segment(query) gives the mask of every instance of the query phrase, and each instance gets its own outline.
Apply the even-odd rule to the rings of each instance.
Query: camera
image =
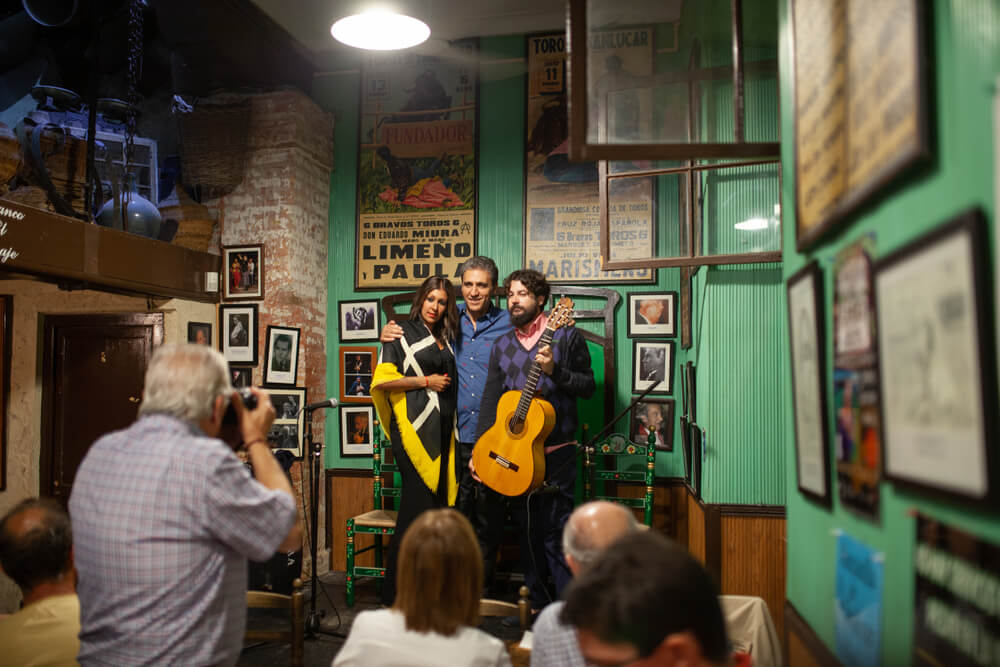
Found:
[[[253,394],[250,388],[244,387],[236,390],[246,410],[252,410],[256,408],[258,403],[257,395]],[[231,402],[224,415],[222,424],[227,425],[237,425],[238,419],[235,410]]]

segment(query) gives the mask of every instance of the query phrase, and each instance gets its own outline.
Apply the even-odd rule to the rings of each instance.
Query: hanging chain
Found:
[[[125,141],[125,178],[130,174],[134,157],[134,138],[136,131],[136,119],[139,100],[138,88],[142,73],[143,21],[142,6],[144,0],[129,0],[129,44],[128,67],[128,108]]]

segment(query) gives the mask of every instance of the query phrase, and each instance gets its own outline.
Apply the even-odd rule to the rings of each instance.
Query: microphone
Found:
[[[324,400],[306,405],[303,409],[304,411],[309,412],[321,409],[332,408],[337,406],[338,402],[336,398],[331,397]]]

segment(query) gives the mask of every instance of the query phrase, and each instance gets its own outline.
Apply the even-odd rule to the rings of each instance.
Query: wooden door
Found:
[[[103,434],[126,427],[135,420],[141,396],[145,371],[154,348],[163,342],[163,313],[131,314],[46,316],[44,330],[40,488],[41,494],[51,496],[64,505],[68,503],[76,470],[92,443]]]

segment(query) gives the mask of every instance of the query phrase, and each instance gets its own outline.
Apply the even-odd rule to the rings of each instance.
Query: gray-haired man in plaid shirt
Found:
[[[259,405],[248,411],[230,385],[228,366],[222,355],[205,345],[164,345],[154,352],[147,371],[139,419],[127,429],[105,435],[90,448],[77,473],[70,501],[81,613],[80,664],[144,665],[148,664],[235,665],[241,648],[246,618],[247,558],[262,562],[278,551],[294,551],[301,545],[302,529],[290,485],[265,437],[276,414],[266,394],[253,390]],[[218,439],[229,403],[236,411],[240,438],[253,468],[252,476],[228,444]]]

